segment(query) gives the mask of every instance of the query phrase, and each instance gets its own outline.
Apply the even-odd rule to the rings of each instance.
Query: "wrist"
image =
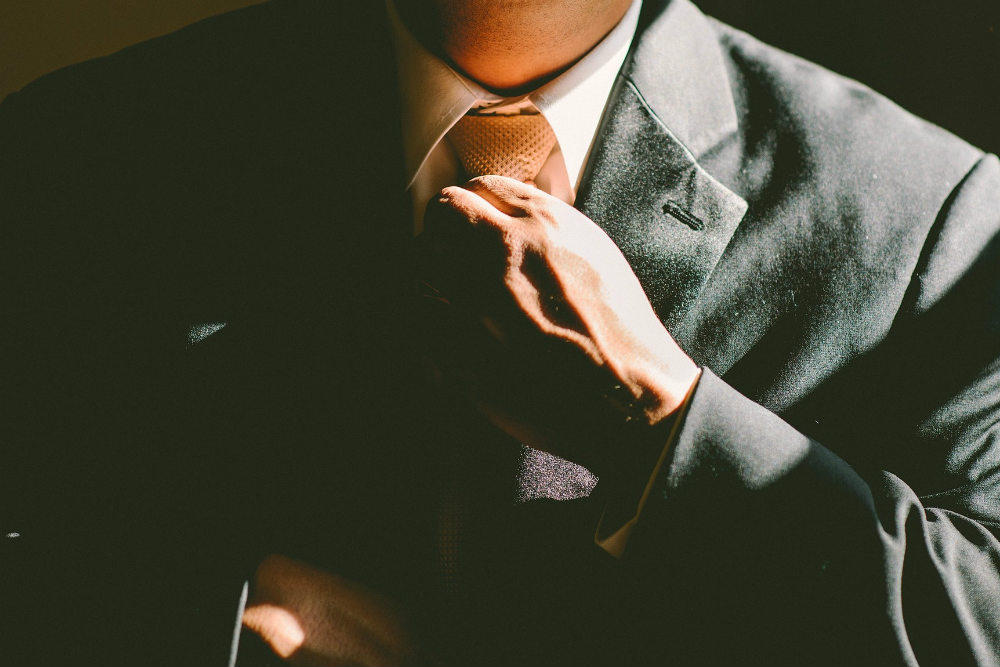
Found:
[[[674,344],[673,354],[663,358],[644,359],[630,366],[619,375],[619,384],[616,388],[624,399],[618,401],[627,421],[636,421],[652,427],[674,415],[687,399],[701,374],[701,369]]]
[[[666,380],[645,384],[642,393],[626,407],[624,419],[608,435],[600,459],[594,462],[592,469],[599,477],[615,486],[623,484],[630,488],[637,485],[641,488],[663,452],[679,414],[693,392],[701,375],[701,370],[691,362],[691,368]]]
[[[673,364],[670,371],[651,376],[651,380],[645,389],[648,397],[644,402],[647,406],[644,412],[646,421],[650,426],[654,426],[673,417],[689,398],[701,375],[701,369],[690,360],[685,357],[685,364]]]

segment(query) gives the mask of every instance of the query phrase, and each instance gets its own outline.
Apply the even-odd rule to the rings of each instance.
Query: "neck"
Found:
[[[396,3],[397,11],[409,30],[430,50],[467,76],[494,92],[510,95],[532,90],[570,67],[611,31],[624,15],[633,0],[401,0]]]

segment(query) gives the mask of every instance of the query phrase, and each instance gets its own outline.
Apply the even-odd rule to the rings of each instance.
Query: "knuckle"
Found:
[[[481,175],[471,179],[468,183],[472,189],[479,188],[493,191],[497,186],[499,177],[492,175]]]
[[[458,195],[459,186],[447,186],[440,190],[436,199],[437,202],[443,204],[454,204],[455,201]]]

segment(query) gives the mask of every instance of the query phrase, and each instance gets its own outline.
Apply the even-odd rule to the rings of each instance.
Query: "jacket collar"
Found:
[[[646,0],[632,51],[618,78],[581,185],[576,205],[609,234],[629,261],[661,319],[672,330],[680,328],[723,253],[747,209],[747,203],[698,165],[698,157],[735,135],[738,126],[735,107],[718,38],[707,19],[687,0]]]
[[[642,94],[647,104],[664,126],[697,158],[737,130],[738,122],[732,91],[717,34],[705,16],[688,0],[646,0],[631,53],[622,72]]]

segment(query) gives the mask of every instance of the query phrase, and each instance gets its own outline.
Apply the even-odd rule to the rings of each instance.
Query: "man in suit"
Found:
[[[400,168],[406,161],[392,23],[380,7],[270,2],[42,79],[4,102],[0,110],[4,243],[5,356],[10,463],[3,468],[6,539],[4,583],[15,660],[87,662],[224,660],[240,583],[257,568],[249,620],[277,653],[295,658],[378,662],[413,657],[416,643],[443,660],[489,662],[990,663],[998,653],[996,496],[998,163],[965,143],[906,114],[874,93],[711,21],[684,0],[644,3],[571,200],[495,175],[448,189],[429,207],[416,253],[410,240],[421,215]],[[402,10],[401,23],[464,73],[517,96],[560,71],[530,68],[496,80],[446,46],[474,22],[446,1],[427,25]],[[461,526],[460,567],[441,566],[443,527]],[[598,39],[630,15],[631,4],[610,2],[593,27]],[[323,591],[325,623],[312,624],[298,593]],[[497,35],[515,17],[486,12]],[[519,449],[509,436],[563,458]]]

